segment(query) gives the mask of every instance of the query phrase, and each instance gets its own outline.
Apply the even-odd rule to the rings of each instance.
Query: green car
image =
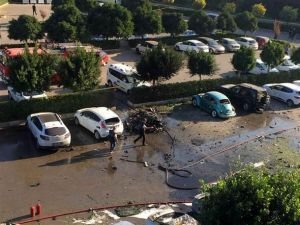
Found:
[[[192,102],[193,106],[198,107],[207,112],[210,113],[213,118],[217,117],[224,118],[228,118],[236,116],[235,108],[232,106],[230,100],[223,94],[219,92],[215,91],[211,91],[206,93],[201,93],[192,97]]]

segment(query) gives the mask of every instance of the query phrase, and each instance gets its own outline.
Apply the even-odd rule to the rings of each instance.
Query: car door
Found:
[[[189,42],[188,49],[189,52],[193,51],[197,51],[196,44],[195,44],[191,42]]]
[[[204,94],[201,100],[200,105],[200,106],[204,111],[209,112],[210,112],[211,96],[208,94]]]
[[[100,128],[100,119],[95,113],[88,111],[87,123],[88,129],[89,130],[93,133],[95,133],[93,132],[97,129],[95,128]]]
[[[293,99],[293,90],[287,87],[284,87],[283,85],[281,92],[282,90],[281,99],[281,100],[285,102],[290,99]]]
[[[235,103],[236,104],[242,103],[240,102],[241,98],[240,93],[241,87],[239,86],[235,86],[231,88],[229,96],[231,101]]]
[[[35,138],[39,137],[39,136],[42,132],[43,128],[41,123],[39,119],[37,118],[39,117],[34,116],[32,117],[31,118],[31,122],[29,123],[30,129],[34,137],[37,137]]]
[[[189,43],[186,41],[182,42],[182,43],[180,47],[182,51],[187,51],[188,47],[189,47]]]
[[[282,93],[281,88],[282,90],[282,86],[280,85],[276,85],[272,87],[272,90],[270,94],[273,98],[280,98],[278,99],[282,98],[280,96]]]

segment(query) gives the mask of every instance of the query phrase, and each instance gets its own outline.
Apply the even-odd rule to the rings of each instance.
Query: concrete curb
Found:
[[[128,100],[127,103],[129,106],[135,108],[144,106],[159,105],[169,104],[176,103],[180,103],[190,101],[192,97],[182,97],[184,98],[179,98],[166,100],[160,101],[151,102],[141,103],[135,104]]]

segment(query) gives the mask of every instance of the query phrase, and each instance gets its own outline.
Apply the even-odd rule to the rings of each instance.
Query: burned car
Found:
[[[252,84],[246,83],[242,83],[240,84],[228,84],[220,86],[220,87],[218,91],[226,95],[231,101],[234,105],[239,106],[245,111],[251,111],[260,112],[264,111],[267,106],[269,105],[270,101],[270,96],[269,96],[264,88]]]

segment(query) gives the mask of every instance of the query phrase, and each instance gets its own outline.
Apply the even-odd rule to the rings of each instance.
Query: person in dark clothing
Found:
[[[139,130],[139,136],[134,140],[134,144],[135,143],[140,139],[142,138],[143,147],[144,146],[146,145],[145,140],[145,134],[146,130],[151,129],[153,129],[153,127],[147,127],[146,124],[147,121],[145,120],[146,121],[142,122]]]
[[[32,6],[33,14],[33,16],[37,15],[36,9],[36,5],[34,3]]]
[[[116,145],[117,140],[117,136],[115,132],[115,128],[111,129],[109,131],[108,139],[110,143],[110,150],[113,151]]]

